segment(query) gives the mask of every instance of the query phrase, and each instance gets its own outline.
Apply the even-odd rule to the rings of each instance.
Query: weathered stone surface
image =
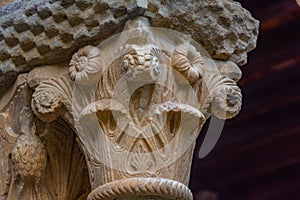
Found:
[[[20,0],[0,10],[0,95],[0,195],[3,200],[25,199],[78,200],[128,200],[132,199],[149,200],[175,199],[192,200],[193,196],[188,187],[190,171],[196,140],[205,122],[213,115],[220,119],[229,119],[235,117],[241,109],[242,95],[237,83],[241,77],[241,71],[238,65],[244,64],[247,52],[254,48],[257,35],[257,23],[250,14],[233,1],[210,0],[196,1],[169,1],[127,0],[122,1],[100,0],[31,0],[24,2]],[[173,30],[189,34],[188,36]],[[152,26],[166,28],[159,29]]]
[[[14,1],[12,0],[1,0],[0,3],[0,8],[1,8],[10,3]]]
[[[246,63],[247,53],[255,47],[258,31],[258,22],[252,18],[251,14],[240,6],[240,4],[231,0],[227,1],[211,0],[196,1],[192,0],[185,1],[177,0],[165,5],[164,1],[133,0],[129,1],[87,0],[73,1],[61,0],[57,1],[43,0],[38,0],[24,1],[18,0],[0,10],[0,47],[1,51],[0,58],[1,62],[0,69],[0,74],[2,81],[6,82],[6,73],[15,74],[21,73],[40,65],[53,64],[67,61],[75,50],[85,45],[90,44],[97,45],[106,38],[120,31],[124,26],[126,20],[135,18],[137,16],[145,16],[149,18],[152,26],[174,29],[192,36],[192,38],[201,43],[213,58],[224,60],[231,60],[237,64],[242,65]],[[18,55],[10,56],[6,52],[9,51],[18,51]],[[29,51],[34,51],[38,54],[26,53]]]

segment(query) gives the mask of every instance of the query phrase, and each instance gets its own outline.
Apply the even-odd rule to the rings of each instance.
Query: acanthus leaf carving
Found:
[[[223,84],[216,86],[212,92],[213,99],[212,106],[212,111],[218,118],[223,119],[229,119],[237,115],[238,113],[241,109],[241,105],[242,97],[240,88],[237,86],[235,82],[230,79],[226,77],[222,79]]]
[[[41,195],[37,190],[42,190],[43,199],[54,199],[53,194],[57,193],[61,199],[85,198],[89,191],[82,191],[79,186],[67,182],[71,180],[88,180],[85,178],[75,177],[75,170],[85,170],[85,158],[87,162],[92,192],[88,199],[116,199],[138,195],[162,199],[192,199],[189,189],[182,184],[188,185],[191,161],[196,139],[205,121],[213,114],[222,120],[234,117],[241,109],[242,94],[237,84],[241,74],[236,64],[230,61],[217,61],[210,58],[190,39],[186,41],[186,37],[173,36],[169,38],[170,34],[162,33],[150,29],[148,18],[140,18],[129,21],[126,27],[136,27],[135,32],[129,33],[133,38],[120,37],[107,42],[110,48],[89,46],[82,47],[73,55],[67,68],[69,73],[60,75],[39,81],[33,80],[30,85],[34,91],[31,100],[31,107],[37,118],[47,125],[48,133],[38,134],[34,133],[36,127],[27,123],[25,117],[20,128],[21,132],[12,151],[12,161],[16,175],[20,177],[18,181],[26,183],[36,194]],[[49,183],[48,179],[64,185],[63,190]],[[148,187],[132,187],[136,182],[151,185]],[[73,163],[63,159],[64,153],[67,159],[73,159],[78,162],[78,166]],[[46,151],[49,164],[41,161],[46,159]],[[84,153],[84,157],[78,150],[79,146]],[[47,187],[40,189],[37,183]],[[50,174],[42,175],[45,169]],[[55,170],[66,175],[55,174]],[[71,151],[78,152],[78,155],[73,155]],[[123,34],[129,31],[125,28]],[[29,197],[35,200],[39,197]],[[76,188],[72,194],[72,187]],[[39,157],[33,158],[38,153]]]
[[[73,114],[75,105],[77,113],[75,123],[79,120],[90,120],[94,118],[84,117],[95,114],[101,131],[97,133],[110,138],[107,147],[110,152],[119,152],[128,151],[128,161],[130,165],[122,165],[117,169],[122,171],[125,166],[127,173],[117,173],[116,177],[145,176],[165,176],[168,169],[159,170],[154,167],[160,163],[171,166],[173,161],[164,157],[170,154],[175,145],[181,146],[173,153],[178,154],[185,151],[190,142],[179,143],[186,140],[183,132],[190,132],[189,128],[197,121],[197,128],[192,130],[200,130],[211,111],[220,118],[230,118],[237,114],[240,109],[241,96],[240,91],[230,74],[226,74],[226,70],[219,74],[217,65],[215,73],[211,73],[208,63],[203,60],[200,54],[193,45],[185,43],[176,47],[173,54],[166,53],[153,45],[127,45],[128,50],[122,58],[114,61],[99,78],[100,82],[97,86],[96,76],[101,70],[101,59],[97,56],[100,51],[90,46],[80,49],[73,57],[70,63],[70,78],[64,76],[43,81],[36,87],[33,95],[32,106],[37,116],[44,121],[54,121],[61,113],[61,106],[66,107],[69,113]],[[135,106],[128,112],[119,95],[116,102],[112,92],[115,88],[119,78],[125,75],[125,82],[134,83],[147,80],[147,82],[156,81],[160,73],[168,73],[171,79],[165,83],[171,83],[176,80],[176,75],[173,81],[171,73],[161,68],[172,67],[187,80],[179,88],[188,83],[191,84],[191,89],[203,98],[200,104],[194,104],[190,105],[176,100],[176,92],[172,94],[159,93],[160,86],[151,85],[136,88],[137,93],[131,101]],[[77,133],[87,156],[91,156],[92,165],[99,162],[99,155],[95,151],[93,141],[100,141],[100,139],[89,140],[95,137],[94,133],[85,134],[83,129],[77,129]],[[89,91],[83,94],[89,94],[87,98],[84,96],[74,100],[72,96],[74,92],[74,84],[79,84],[78,88],[91,83],[96,86],[94,94]],[[140,140],[133,139],[142,137],[146,142],[143,146]],[[98,61],[91,61],[90,67],[87,58],[95,58]],[[110,77],[115,81],[114,85],[104,81],[109,81]],[[197,138],[191,133],[187,133],[188,137]],[[147,118],[149,126],[142,125]],[[124,90],[120,92],[126,93],[126,86],[122,84]],[[153,156],[152,151],[162,152]],[[167,128],[162,128],[166,122]],[[89,57],[89,53],[96,56]],[[206,110],[200,106],[207,106]],[[176,84],[172,88],[176,90]],[[144,118],[147,112],[149,116]],[[180,127],[178,124],[185,124]],[[111,162],[111,158],[106,158]],[[174,142],[169,143],[176,138]],[[184,178],[185,182],[189,180]]]
[[[172,64],[175,69],[179,72],[192,84],[199,80],[201,76],[199,71],[202,68],[204,64],[201,56],[199,52],[198,53],[195,47],[188,43],[184,43],[178,46],[177,46],[174,52],[172,60]]]
[[[45,148],[47,152],[48,162],[46,170],[41,179],[41,183],[47,187],[47,190],[45,192],[49,199],[54,200],[59,200],[64,199],[75,200],[79,199],[82,200],[86,199],[90,191],[90,187],[88,171],[86,164],[85,157],[83,153],[80,148],[80,145],[77,141],[76,136],[72,128],[63,118],[59,117],[59,118],[52,122],[46,127],[47,133],[40,136],[41,140],[45,143]]]
[[[237,115],[241,108],[242,100],[242,96],[241,91],[237,85],[235,81],[228,77],[229,75],[225,72],[220,72],[217,66],[213,61],[214,68],[211,69],[207,68],[204,69],[202,74],[203,80],[201,99],[202,99],[201,110],[208,118],[211,114],[215,114],[218,118],[223,119],[229,119]]]
[[[0,197],[5,200],[27,199],[38,200],[81,200],[170,199],[193,200],[192,194],[188,187],[191,163],[196,140],[206,120],[213,115],[221,119],[228,119],[237,115],[241,108],[242,95],[237,83],[242,76],[238,65],[245,65],[247,53],[255,47],[258,31],[258,22],[235,1],[208,0],[184,2],[180,1],[138,1],[132,0],[91,2],[87,1],[42,0],[34,4],[18,1],[5,8],[12,11],[12,20],[7,21],[10,12],[4,12],[4,17],[0,17],[0,45],[4,49],[0,54],[0,85],[6,87],[18,76],[16,83],[9,88],[0,88]],[[235,18],[236,13],[243,17]],[[182,31],[181,33],[166,28]]]
[[[63,77],[54,78],[47,80],[41,82],[35,89],[35,91],[32,96],[32,101],[31,105],[34,112],[39,118],[46,122],[50,122],[54,120],[61,114],[64,106],[70,111],[72,106],[72,90],[73,86],[71,82],[68,77],[62,76]]]
[[[136,175],[147,177],[153,177],[159,173],[159,170],[157,170],[153,169],[156,163],[156,159],[153,155],[149,154],[150,150],[147,147],[146,141],[142,139],[137,139],[136,144],[132,146],[132,150],[128,157],[128,163],[126,163],[127,174],[130,176],[138,176]]]

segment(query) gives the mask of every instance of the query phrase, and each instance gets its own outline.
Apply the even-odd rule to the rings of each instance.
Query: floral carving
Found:
[[[148,150],[145,149],[144,144],[139,143],[137,146],[134,152],[132,154],[130,159],[129,157],[129,161],[131,165],[127,172],[130,174],[138,174],[136,173],[145,174],[154,174],[156,173],[155,169],[152,173],[151,168],[153,167],[155,160],[154,162],[154,158],[153,158],[148,154],[147,153]],[[131,168],[132,170],[132,171],[130,170]]]
[[[175,50],[173,54],[172,61],[172,65],[174,69],[175,69],[183,75],[189,82],[193,84],[194,83],[200,78],[200,74],[199,72],[200,68],[203,64],[202,58],[199,52],[197,52],[196,48],[190,44],[189,43],[185,43],[183,44],[178,46]]]
[[[213,114],[222,119],[227,119],[235,116],[241,108],[241,92],[236,83],[241,77],[241,72],[235,62],[242,63],[246,50],[235,52],[235,47],[230,48],[228,52],[208,52],[223,61],[215,61],[202,51],[191,38],[196,38],[212,51],[209,35],[215,34],[209,31],[203,35],[204,29],[194,31],[199,37],[191,37],[178,33],[150,27],[160,25],[137,13],[122,20],[115,17],[121,24],[111,20],[109,15],[95,19],[85,16],[87,7],[78,3],[74,5],[84,11],[83,24],[71,24],[69,32],[74,33],[74,37],[59,37],[70,45],[58,49],[56,37],[49,37],[46,45],[55,42],[51,52],[39,52],[46,62],[31,62],[38,65],[51,64],[23,75],[24,95],[15,97],[13,102],[0,106],[4,113],[0,113],[0,134],[2,134],[0,154],[6,159],[0,158],[1,174],[5,174],[0,181],[0,197],[10,199],[75,199],[79,200],[122,199],[170,199],[193,200],[191,192],[187,187],[195,143],[205,121]],[[101,45],[101,50],[93,46],[85,46],[74,53],[68,65],[60,64],[50,65],[68,58],[73,48],[88,42]],[[25,55],[25,60],[15,59],[11,60],[27,67],[30,62]],[[97,29],[88,26],[88,32],[81,30],[84,24],[95,24]],[[103,39],[119,31],[124,27],[121,33],[101,43]],[[172,28],[178,22],[173,19],[164,25]],[[20,108],[30,103],[26,100],[31,100],[32,113],[29,107],[20,112]],[[227,40],[222,36],[217,42],[227,44]],[[16,91],[3,97],[12,99]],[[18,123],[14,118],[15,114],[21,116]],[[113,4],[105,3],[105,7],[112,8]],[[116,28],[112,31],[106,31],[106,27]],[[11,91],[18,89],[19,85],[14,85]],[[68,50],[65,55],[61,54],[61,50]],[[74,38],[73,44],[68,42]],[[74,6],[67,5],[73,10]],[[100,30],[103,34],[96,34]],[[125,1],[128,5],[132,3]]]
[[[238,86],[236,86],[235,82],[228,78],[224,78],[224,82],[223,84],[216,87],[212,92],[213,99],[212,106],[212,111],[218,118],[223,119],[228,119],[233,117],[237,115],[240,110],[241,110],[242,98],[241,92]]]
[[[42,91],[39,93],[35,93],[33,96],[35,104],[39,113],[47,114],[56,111],[54,110],[60,106],[60,99],[58,95],[51,91]]]
[[[100,55],[100,51],[98,48],[88,45],[90,46],[84,46],[86,47],[80,49],[73,55],[69,65],[69,73],[71,80],[75,81],[82,84],[92,81],[89,79],[91,79],[90,75],[95,73],[99,71],[101,64]]]
[[[91,168],[96,173],[100,172],[96,165],[108,164],[111,168],[116,167],[115,177],[107,177],[106,182],[111,182],[127,177],[156,177],[159,173],[159,177],[169,177],[170,173],[175,176],[176,170],[169,172],[169,165],[178,170],[182,162],[175,156],[193,150],[193,143],[206,119],[213,113],[219,118],[226,119],[233,117],[238,113],[241,107],[241,93],[232,77],[238,77],[233,69],[230,74],[227,65],[223,68],[222,73],[215,67],[203,62],[200,53],[190,43],[185,43],[176,47],[174,52],[171,56],[160,48],[151,44],[130,44],[121,58],[115,60],[99,77],[100,67],[100,52],[96,47],[87,46],[75,53],[70,63],[69,74],[71,78],[63,76],[41,82],[33,94],[33,108],[38,117],[44,121],[52,121],[60,115],[64,105],[70,113],[78,106],[79,116],[73,115],[78,136],[90,160]],[[189,91],[177,82],[177,76],[173,76],[174,70],[168,67],[172,67],[190,83]],[[81,89],[89,88],[85,85],[98,82],[97,89],[91,91],[90,101],[82,104],[87,96]],[[99,186],[103,181],[103,177],[99,176],[90,181],[92,185]],[[140,86],[131,92],[131,86],[146,82],[150,84]],[[187,183],[189,179],[180,175],[176,180],[182,182]],[[121,154],[125,155],[117,160],[113,159]],[[81,94],[76,98],[72,98],[72,94]],[[196,103],[196,95],[199,95],[199,103]],[[108,152],[110,158],[100,152]],[[74,80],[78,84],[83,87],[74,86]],[[194,93],[195,101],[187,99],[192,97]],[[114,162],[114,166],[110,166],[110,162]],[[107,148],[101,149],[106,144]],[[190,156],[188,162],[192,161]]]
[[[32,106],[33,110],[41,119],[45,121],[49,121],[49,122],[55,119],[59,115],[58,110],[58,109],[61,105],[61,99],[59,95],[54,90],[50,88],[38,87],[32,97]]]
[[[35,88],[35,92],[33,93],[32,98],[31,106],[35,114],[42,120],[46,122],[50,122],[54,120],[62,113],[64,113],[64,109],[60,109],[65,106],[70,113],[71,111],[72,90],[73,86],[71,80],[66,76],[61,77],[55,78],[47,80],[41,82],[38,87]]]
[[[130,68],[134,68],[138,63],[136,53],[134,52],[129,52],[124,56],[123,60],[122,65],[123,70],[126,71]]]
[[[150,80],[155,80],[157,75],[160,73],[160,64],[156,55],[155,54],[154,50],[152,45],[140,46],[134,45],[130,45],[129,49],[125,55],[123,57],[122,66],[122,70],[127,73],[126,74],[129,79],[134,80],[144,80],[150,78]]]

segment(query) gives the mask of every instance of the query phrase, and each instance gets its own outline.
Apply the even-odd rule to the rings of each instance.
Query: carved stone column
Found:
[[[95,0],[67,1],[48,1],[44,0],[38,3],[32,1],[25,3],[17,2],[2,10],[4,14],[0,19],[2,25],[0,29],[1,93],[0,120],[1,134],[0,159],[2,167],[0,174],[0,192],[4,199],[85,199],[94,200],[117,199],[170,199],[192,200],[192,194],[188,187],[192,159],[196,140],[204,123],[213,115],[224,120],[236,116],[241,108],[242,95],[237,83],[241,77],[241,71],[238,66],[246,63],[247,52],[255,48],[258,31],[258,22],[252,18],[249,12],[233,1],[173,1],[120,1],[116,2]],[[14,19],[8,18],[7,11],[16,14]]]

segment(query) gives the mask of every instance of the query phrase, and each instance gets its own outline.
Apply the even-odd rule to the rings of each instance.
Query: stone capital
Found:
[[[86,0],[72,1],[30,0],[32,1],[16,1],[0,9],[0,167],[0,195],[8,200],[19,199],[87,199],[91,200],[126,199],[170,199],[192,200],[193,196],[188,187],[193,154],[196,140],[205,122],[213,115],[223,120],[235,117],[241,109],[242,101],[241,91],[237,84],[242,75],[240,67],[246,63],[247,53],[255,48],[258,32],[258,22],[238,2],[214,0],[174,2],[141,0],[119,1]]]

